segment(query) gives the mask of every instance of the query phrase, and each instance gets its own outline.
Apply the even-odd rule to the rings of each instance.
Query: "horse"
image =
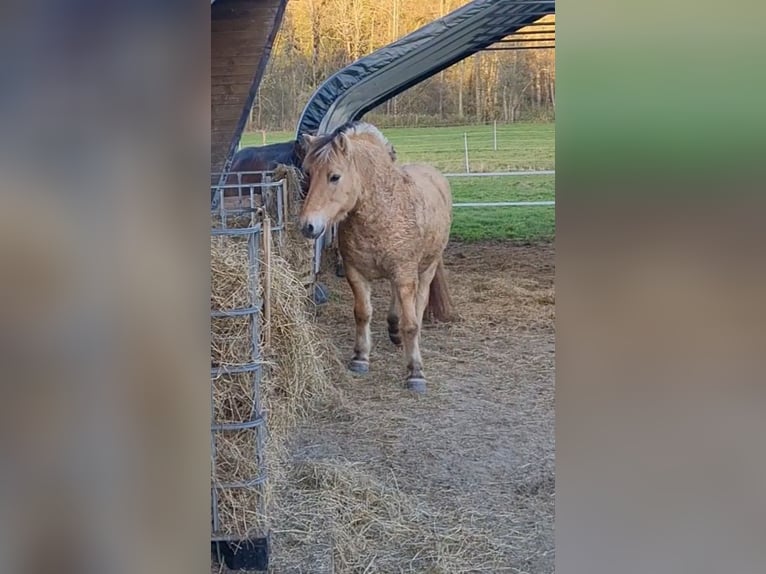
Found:
[[[353,293],[356,329],[354,354],[347,367],[354,373],[368,373],[371,344],[371,282],[385,278],[390,282],[392,295],[387,318],[389,339],[397,346],[403,346],[408,372],[405,386],[416,393],[425,393],[426,385],[420,348],[420,338],[423,316],[426,309],[436,321],[450,321],[452,308],[444,270],[443,253],[448,241],[452,217],[452,199],[449,183],[441,173],[431,166],[418,164],[399,165],[390,143],[376,127],[366,122],[347,122],[326,136],[303,135],[305,154],[302,167],[309,175],[309,189],[299,215],[301,232],[308,238],[318,238],[332,225],[339,223],[338,241],[345,268],[345,275]]]
[[[229,186],[236,186],[241,184],[244,189],[249,185],[262,183],[263,179],[262,173],[248,173],[236,175],[241,172],[262,172],[274,170],[278,164],[282,164],[294,166],[300,166],[304,155],[304,150],[297,140],[292,140],[287,142],[283,142],[261,146],[246,147],[237,151],[233,158],[225,184]],[[234,187],[229,187],[224,190],[224,201],[231,205],[238,203],[240,194],[238,189]],[[253,188],[253,193],[261,194],[261,188],[257,186]],[[301,192],[305,196],[306,187]]]

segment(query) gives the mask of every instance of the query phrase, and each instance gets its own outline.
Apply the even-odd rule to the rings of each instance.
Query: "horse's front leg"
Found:
[[[370,283],[353,267],[346,265],[346,277],[354,296],[354,313],[356,328],[356,334],[354,350],[354,355],[348,366],[351,371],[359,373],[365,373],[369,371],[369,356],[371,348],[371,337],[370,324],[372,312]]]
[[[398,281],[396,285],[399,307],[401,311],[400,324],[406,361],[409,372],[407,380],[407,388],[418,393],[424,393],[426,389],[426,382],[423,372],[423,366],[419,346],[420,324],[416,300],[418,287],[416,279],[411,281]]]

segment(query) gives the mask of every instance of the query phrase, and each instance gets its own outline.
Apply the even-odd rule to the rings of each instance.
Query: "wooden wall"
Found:
[[[243,129],[257,89],[265,70],[274,40],[282,19],[287,0],[216,0],[211,7],[211,168],[214,173],[222,171],[226,161],[233,154]]]

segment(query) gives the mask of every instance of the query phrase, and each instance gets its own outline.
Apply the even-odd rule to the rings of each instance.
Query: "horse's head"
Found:
[[[369,163],[388,162],[393,163],[396,159],[396,153],[390,143],[374,126],[361,122],[349,122],[328,135],[320,136],[303,135],[301,142],[304,152],[303,167],[309,179],[309,188],[299,218],[302,233],[309,238],[319,237],[328,227],[344,219],[355,207],[365,187],[363,177],[371,171]]]
[[[328,227],[341,220],[353,209],[359,198],[360,183],[358,174],[351,161],[351,151],[352,143],[346,134],[341,133],[334,136],[315,137],[308,135],[304,135],[304,144],[307,150],[303,165],[309,179],[309,188],[300,213],[299,220],[302,232],[306,237],[313,238],[319,237]]]

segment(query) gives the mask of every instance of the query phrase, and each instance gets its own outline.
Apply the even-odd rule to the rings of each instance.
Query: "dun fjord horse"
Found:
[[[425,381],[419,343],[423,314],[427,307],[436,320],[448,320],[452,308],[446,286],[442,256],[447,243],[451,224],[451,195],[449,183],[436,169],[423,165],[397,165],[392,147],[377,128],[364,122],[349,122],[325,137],[304,136],[306,153],[303,165],[310,177],[309,190],[300,214],[300,225],[305,237],[316,238],[332,225],[339,222],[338,239],[348,282],[353,292],[356,335],[354,355],[348,366],[353,372],[368,372],[371,343],[370,322],[372,310],[370,281],[387,278],[391,284],[392,298],[387,318],[389,337],[395,345],[403,344],[408,370],[407,387],[416,392],[425,392]]]

